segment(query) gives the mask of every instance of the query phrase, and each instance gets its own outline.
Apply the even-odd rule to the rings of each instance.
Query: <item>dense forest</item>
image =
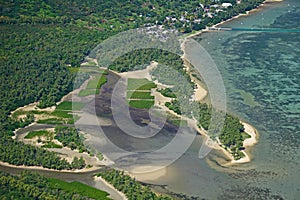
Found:
[[[74,158],[72,163],[67,162],[65,159],[61,159],[56,153],[48,151],[44,149],[37,147],[18,141],[12,139],[7,136],[2,136],[0,139],[0,150],[1,148],[0,156],[0,160],[15,165],[39,166],[46,168],[59,170],[66,169],[81,169],[85,167],[85,163],[83,159]]]
[[[136,28],[148,25],[162,25],[168,28],[174,28],[186,33],[195,30],[204,29],[207,25],[211,25],[230,18],[240,13],[250,10],[264,1],[260,0],[244,0],[237,5],[236,0],[222,0],[218,1],[210,0],[179,0],[171,0],[167,1],[161,0],[148,0],[150,1],[136,0],[132,1],[128,0],[119,1],[115,0],[108,1],[102,0],[99,1],[87,0],[65,1],[61,0],[45,1],[29,0],[23,1],[19,0],[15,1],[7,1],[1,0],[0,14],[2,17],[0,22],[9,24],[18,23],[27,23],[34,24],[38,23],[49,24],[57,23],[66,24],[75,24],[76,26],[92,28],[110,33],[117,32],[131,28]],[[225,2],[233,4],[232,6],[219,8],[211,5],[219,5]]]
[[[80,153],[85,152],[89,152],[83,143],[84,139],[83,137],[76,128],[72,127],[60,126],[56,126],[55,130],[55,134],[56,134],[54,138],[61,142],[63,145],[64,146],[71,148],[71,150],[78,149]]]

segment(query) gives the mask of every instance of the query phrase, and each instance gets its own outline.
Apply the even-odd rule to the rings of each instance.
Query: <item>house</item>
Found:
[[[232,4],[230,3],[222,3],[222,7],[226,8],[231,7],[232,7]]]

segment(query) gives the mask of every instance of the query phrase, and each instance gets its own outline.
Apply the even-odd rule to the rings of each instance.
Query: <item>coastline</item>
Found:
[[[195,33],[187,35],[181,39],[182,43],[181,44],[181,48],[183,52],[182,58],[184,62],[184,65],[187,69],[187,71],[191,78],[193,82],[197,85],[197,89],[195,89],[194,100],[199,101],[203,100],[207,96],[208,92],[199,84],[197,83],[198,79],[190,74],[190,66],[185,62],[186,54],[186,43],[189,39],[211,31],[207,26],[206,28]],[[248,150],[244,150],[240,151],[246,156],[237,160],[235,160],[231,153],[225,149],[219,141],[211,143],[212,141],[207,133],[199,128],[196,121],[192,120],[191,122],[196,130],[201,134],[205,136],[207,140],[205,141],[210,141],[210,143],[206,143],[209,147],[217,150],[221,150],[231,161],[225,165],[227,165],[247,163],[251,161],[252,157]],[[243,141],[243,148],[254,146],[258,141],[258,131],[251,125],[245,122],[240,121],[243,125],[245,130],[244,132],[251,136]],[[242,13],[238,15],[226,20],[216,24],[212,26],[217,28],[222,25],[226,23],[239,18],[248,16],[253,13],[259,11],[264,7],[266,3],[272,3],[281,2],[285,0],[266,0],[256,8],[246,12],[247,13]],[[196,93],[199,98],[196,98]]]
[[[179,115],[165,106],[164,103],[172,99],[165,97],[158,92],[152,92],[152,93],[155,98],[155,105],[159,107],[163,110],[170,113],[175,116],[187,121],[189,127],[194,128],[197,132],[206,137],[207,141],[206,145],[213,149],[222,150],[223,152],[230,160],[229,164],[235,164],[246,163],[251,161],[251,157],[250,153],[245,150],[241,150],[245,156],[245,157],[238,159],[240,160],[235,160],[231,153],[227,150],[222,145],[219,141],[212,141],[208,135],[205,130],[201,130],[198,126],[198,122],[194,119],[190,119],[181,115]],[[151,63],[146,69],[121,73],[113,72],[123,78],[146,78],[152,82],[152,78],[150,75],[150,70],[155,67],[156,63]],[[243,141],[243,148],[254,146],[257,142],[257,132],[255,128],[249,124],[241,121],[242,124],[244,125],[245,131],[251,137]],[[192,80],[197,86],[194,95],[193,100],[197,101],[201,101],[207,96],[208,92],[199,84],[200,80],[192,76],[189,72],[190,67],[185,61],[184,66],[188,69],[187,71],[190,76]],[[133,171],[128,173],[133,175],[134,177],[138,176],[140,180],[149,180],[154,179],[151,174],[147,175],[148,170],[147,169],[152,166],[145,166],[138,169],[133,169]],[[184,53],[182,58],[184,62],[185,56],[185,47],[184,41],[181,46]],[[157,86],[167,87],[160,83],[156,82]],[[154,176],[161,176],[165,173]],[[138,175],[144,173],[145,177],[142,175]],[[134,172],[135,170],[138,172]]]
[[[0,161],[0,165],[3,166],[13,168],[28,170],[40,170],[52,172],[56,172],[73,173],[85,173],[95,171],[101,168],[101,166],[95,167],[97,166],[94,166],[90,168],[86,168],[75,170],[58,170],[46,168],[39,166],[34,166],[16,165],[8,164],[10,163]]]
[[[249,11],[246,11],[246,13],[241,13],[226,20],[218,23],[212,26],[212,27],[217,28],[222,25],[227,23],[233,20],[237,19],[241,17],[246,17],[250,15],[255,12],[260,11],[266,4],[271,3],[278,3],[283,1],[285,0],[266,0],[263,2],[257,7]],[[209,27],[206,27],[206,28],[199,31],[196,31],[195,33],[183,35],[183,40],[184,40],[198,36],[199,36],[204,33],[209,32],[210,32]]]
[[[54,170],[41,167],[33,166],[21,166],[11,165],[7,163],[3,162],[0,162],[0,165],[3,165],[9,167],[25,169],[36,169],[49,171],[58,172],[83,173],[92,171],[97,169],[95,169],[89,168],[89,169],[85,171],[85,169],[75,171],[69,170]],[[223,148],[218,145],[218,146],[213,145],[213,148],[222,150],[226,156],[227,156],[232,160],[228,163],[231,164],[237,164],[249,162],[251,161],[251,154],[248,152],[243,150],[242,152],[245,154],[245,157],[238,160],[234,160],[231,154]],[[250,147],[254,145],[258,142],[258,132],[251,125],[244,122],[243,121],[244,128],[245,126],[245,133],[246,131],[246,125],[249,132],[250,130],[254,131],[254,135],[252,131],[251,134],[247,133],[252,137],[248,139],[247,139],[243,142],[243,146],[246,147]],[[265,0],[261,5],[245,14],[240,14],[236,16],[225,21],[219,23],[213,26],[213,27],[217,27],[224,24],[225,23],[236,19],[243,16],[247,16],[254,12],[261,10],[265,3],[281,2],[283,0]],[[187,36],[183,38],[183,48],[185,48],[184,42],[188,39],[197,36],[201,35],[203,33],[211,31],[207,29],[205,29],[192,34]],[[202,87],[198,84],[197,85],[197,90],[199,87],[199,94],[203,94],[205,90],[206,94],[206,95],[196,98],[194,99],[201,100],[207,95],[207,91]],[[111,187],[116,191],[119,193],[124,195],[125,197],[124,199],[127,199],[124,194],[117,190],[110,184],[100,177],[99,178],[100,179],[96,181],[99,181],[104,182],[107,186]],[[12,112],[11,114],[19,109],[24,108],[28,105],[19,108]],[[139,175],[132,173],[131,173],[134,177]],[[70,95],[70,93],[69,93],[63,97]],[[151,178],[151,175],[147,176],[147,177]],[[34,124],[30,124],[29,126],[30,126]],[[203,131],[201,131],[202,135]],[[143,176],[145,175],[141,175],[141,177]],[[208,135],[205,136],[209,137]],[[184,49],[183,52],[185,52]],[[97,168],[98,169],[102,167]]]
[[[231,153],[227,150],[222,145],[219,141],[213,141],[210,137],[205,130],[201,130],[198,126],[198,122],[194,119],[190,119],[184,116],[180,115],[169,109],[164,105],[164,103],[171,100],[171,98],[165,97],[158,92],[152,90],[152,94],[155,98],[155,105],[159,107],[166,112],[168,112],[173,115],[187,121],[189,127],[194,128],[197,132],[206,137],[207,141],[206,145],[213,149],[222,150],[225,155],[230,159],[230,164],[251,162],[251,157],[250,153],[242,149],[242,153],[246,156],[237,160],[235,160]],[[191,75],[190,70],[191,66],[185,61],[186,53],[185,52],[186,44],[185,46],[186,39],[184,39],[181,44],[181,48],[183,52],[182,60],[184,61],[184,66],[187,70],[188,75],[190,75],[191,79],[197,86],[192,97],[193,101],[202,101],[208,95],[208,91],[199,84],[202,82],[195,77]],[[112,72],[116,74],[123,78],[146,78],[151,81],[153,81],[150,74],[150,70],[155,67],[157,63],[153,61],[146,69],[126,72],[120,73],[114,71]],[[257,132],[255,128],[249,124],[241,121],[242,124],[244,125],[245,131],[251,137],[243,141],[243,148],[254,146],[257,142]],[[147,169],[151,166],[147,166],[140,168],[138,173],[130,172],[134,176],[140,173],[147,173]],[[156,81],[155,83],[160,87],[171,87],[160,83]],[[145,180],[152,177],[147,176],[148,178],[144,177],[138,178],[141,180]]]
[[[128,200],[128,199],[124,193],[118,190],[111,184],[104,179],[100,176],[94,176],[94,181],[99,182],[101,182],[115,193],[116,193],[120,196],[122,200]],[[116,198],[116,196],[111,194],[110,192],[110,195],[107,197]]]

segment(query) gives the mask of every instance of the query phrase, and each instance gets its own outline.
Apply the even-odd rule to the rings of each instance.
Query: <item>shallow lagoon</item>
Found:
[[[300,193],[299,183],[300,177],[299,165],[300,119],[299,85],[300,75],[300,32],[300,2],[296,0],[288,0],[283,2],[274,4],[267,4],[264,9],[249,16],[240,18],[223,25],[225,27],[250,28],[273,28],[282,29],[283,31],[271,32],[237,31],[209,32],[201,35],[199,40],[201,45],[208,51],[216,63],[224,79],[227,92],[228,109],[239,117],[255,126],[260,133],[259,143],[250,150],[253,156],[253,162],[231,167],[220,167],[217,163],[224,159],[220,152],[213,151],[205,160],[199,160],[197,156],[202,137],[197,137],[190,149],[183,156],[167,169],[167,175],[160,178],[152,183],[166,184],[170,190],[209,199],[270,199],[274,198],[297,199]],[[297,31],[284,31],[286,29],[297,29]]]

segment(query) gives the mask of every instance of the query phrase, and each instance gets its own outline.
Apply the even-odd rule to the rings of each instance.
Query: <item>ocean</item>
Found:
[[[299,164],[300,125],[300,14],[300,0],[287,0],[279,3],[270,3],[265,5],[257,11],[224,24],[220,27],[231,27],[237,29],[233,31],[221,31],[209,32],[202,34],[195,39],[203,46],[213,59],[222,75],[226,89],[228,111],[254,126],[259,131],[259,141],[255,146],[249,149],[253,160],[249,163],[223,167],[218,164],[224,159],[221,153],[213,150],[205,159],[198,159],[199,146],[203,138],[199,136],[183,156],[167,168],[167,174],[149,183],[165,185],[168,190],[208,199],[300,199],[300,168]]]

